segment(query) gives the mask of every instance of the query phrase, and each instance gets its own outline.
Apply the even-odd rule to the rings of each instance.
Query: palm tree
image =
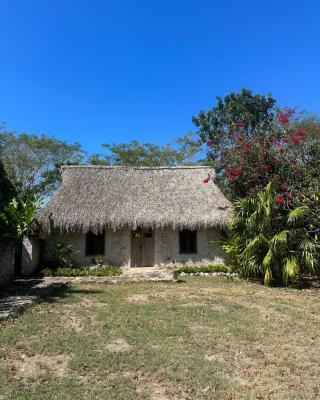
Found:
[[[320,247],[316,237],[312,236],[308,229],[308,218],[310,211],[309,206],[303,205],[292,210],[284,208],[270,182],[255,198],[247,198],[238,200],[235,204],[234,211],[234,216],[231,226],[231,235],[229,240],[223,248],[234,256],[239,272],[243,276],[260,276],[265,285],[269,285],[273,281],[286,285],[289,280],[294,280],[300,272],[315,272],[318,267]]]

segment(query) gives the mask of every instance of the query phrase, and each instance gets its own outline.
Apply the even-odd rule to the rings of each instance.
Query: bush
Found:
[[[119,267],[111,266],[97,266],[99,267],[93,266],[95,267],[86,267],[72,268],[68,267],[60,268],[53,269],[55,268],[45,268],[41,270],[42,275],[46,277],[50,276],[63,277],[91,276],[116,276],[121,274],[121,270]]]
[[[294,281],[300,273],[316,273],[319,268],[320,243],[314,231],[312,211],[307,204],[291,209],[283,202],[282,195],[277,194],[270,183],[259,193],[257,198],[246,198],[236,201],[234,209],[234,217],[231,225],[230,240],[223,247],[233,258],[239,274],[246,277],[260,277],[265,285],[273,283],[285,285],[290,281]]]
[[[185,265],[178,269],[179,272],[190,273],[208,273],[219,272],[228,273],[232,272],[232,267],[228,265],[220,264],[211,264],[207,265]]]
[[[55,245],[53,256],[53,265],[57,268],[73,268],[74,266],[73,260],[74,254],[73,246],[63,243],[60,242]]]

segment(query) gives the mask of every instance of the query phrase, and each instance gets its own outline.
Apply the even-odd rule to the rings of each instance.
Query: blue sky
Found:
[[[0,45],[1,51],[0,74],[0,120],[5,121],[8,129],[33,133],[45,133],[70,142],[80,141],[89,152],[99,151],[101,143],[127,141],[134,139],[163,143],[194,129],[190,118],[202,109],[207,109],[214,104],[214,97],[239,90],[244,86],[261,93],[271,92],[281,105],[306,108],[312,111],[320,111],[319,99],[320,87],[320,2],[316,0],[233,0],[225,1],[203,0],[103,0],[0,0]]]

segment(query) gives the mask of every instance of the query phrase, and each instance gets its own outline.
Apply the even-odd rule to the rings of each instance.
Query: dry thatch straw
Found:
[[[62,168],[63,184],[50,201],[37,215],[37,220],[42,230],[49,232],[56,229],[65,232],[77,231],[84,232],[92,231],[99,232],[106,228],[119,229],[127,227],[133,229],[140,227],[151,228],[198,229],[216,226],[224,226],[229,222],[232,206],[213,182],[214,170],[209,167],[124,167],[78,166],[67,166]],[[212,176],[208,184],[202,183],[209,173]]]

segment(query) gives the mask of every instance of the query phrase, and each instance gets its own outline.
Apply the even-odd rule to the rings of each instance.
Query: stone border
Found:
[[[239,276],[238,273],[222,272],[195,272],[189,273],[185,272],[181,272],[180,274],[179,272],[179,276],[206,276],[204,277],[213,276],[221,276],[226,277],[235,278]]]

